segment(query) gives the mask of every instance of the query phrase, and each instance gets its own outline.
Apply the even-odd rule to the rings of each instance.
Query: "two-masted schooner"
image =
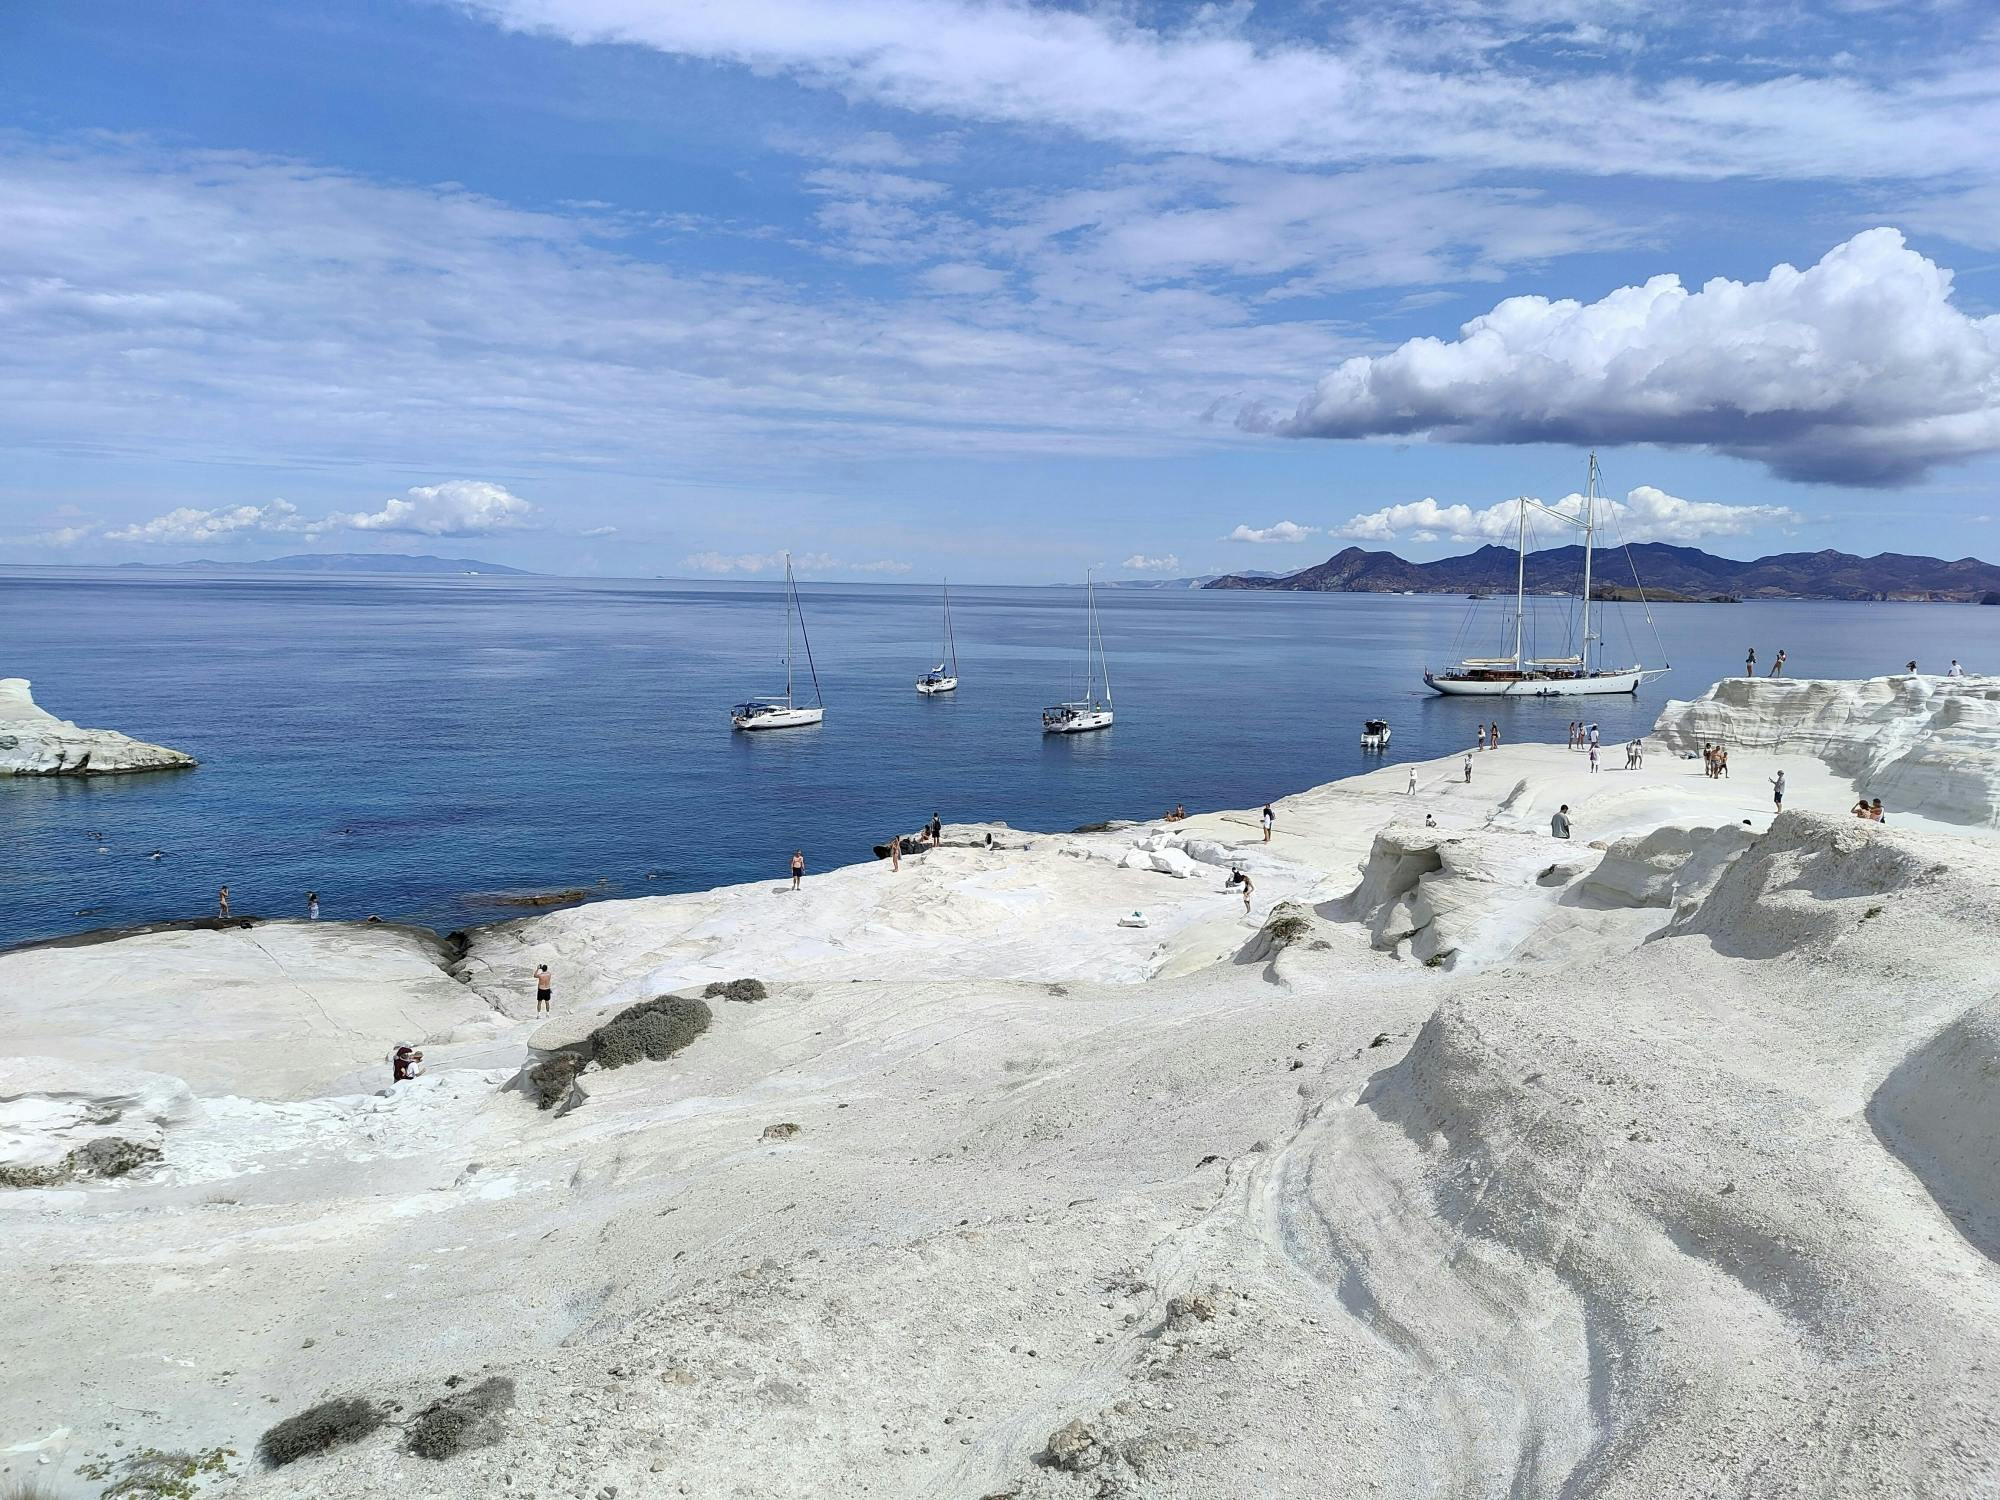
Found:
[[[1589,457],[1588,482],[1579,514],[1573,515],[1524,496],[1519,500],[1517,586],[1513,625],[1513,651],[1509,656],[1463,659],[1456,668],[1435,673],[1426,667],[1422,681],[1436,693],[1457,696],[1563,696],[1635,693],[1642,683],[1666,673],[1668,666],[1603,666],[1601,636],[1592,629],[1592,573],[1600,502],[1598,462],[1594,453]],[[1533,509],[1583,532],[1583,559],[1581,595],[1582,629],[1576,654],[1553,658],[1524,655],[1529,511]]]

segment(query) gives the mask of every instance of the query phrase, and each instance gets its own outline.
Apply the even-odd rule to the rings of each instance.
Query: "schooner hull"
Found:
[[[822,707],[785,709],[754,715],[732,715],[732,721],[736,729],[747,732],[800,727],[820,724],[825,714]]]
[[[1587,677],[1507,678],[1457,678],[1426,673],[1425,684],[1433,691],[1446,696],[1495,697],[1565,697],[1636,693],[1639,686],[1650,677],[1660,675],[1661,669],[1635,669],[1599,672]]]

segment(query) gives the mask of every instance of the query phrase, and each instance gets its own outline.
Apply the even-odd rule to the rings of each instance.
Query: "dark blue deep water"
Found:
[[[1252,804],[1364,769],[1359,722],[1381,714],[1395,725],[1391,761],[1438,756],[1469,744],[1474,720],[1490,711],[1508,739],[1560,737],[1579,701],[1442,701],[1421,690],[1420,669],[1499,647],[1501,604],[1481,605],[1479,632],[1461,637],[1467,600],[1424,597],[1108,591],[1098,595],[1117,706],[1116,727],[1094,736],[1043,738],[1037,711],[1069,693],[1085,625],[1080,589],[968,588],[952,593],[964,686],[953,697],[921,699],[911,684],[935,656],[940,614],[934,588],[804,586],[804,606],[829,711],[823,727],[752,736],[730,731],[727,705],[782,684],[783,605],[776,585],[507,578],[387,579],[0,569],[0,676],[29,676],[42,706],[64,717],[186,749],[203,762],[192,772],[78,780],[0,780],[0,944],[96,927],[208,913],[224,880],[240,913],[299,915],[312,888],[330,919],[378,914],[448,928],[517,915],[479,899],[493,892],[588,886],[607,895],[654,894],[780,874],[796,845],[816,870],[868,857],[869,845],[932,814],[1060,829],[1103,818]],[[1673,674],[1631,696],[1586,700],[1609,742],[1649,725],[1668,696],[1696,696],[1755,644],[1763,661],[1787,647],[1793,676],[1873,674],[1960,657],[1973,669],[2000,666],[2000,609],[1944,605],[1772,603],[1656,609]],[[1607,660],[1657,656],[1637,609],[1609,625]],[[1556,655],[1566,626],[1550,600],[1538,647]]]

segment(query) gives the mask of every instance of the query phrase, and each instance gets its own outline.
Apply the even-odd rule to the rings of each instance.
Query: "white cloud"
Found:
[[[1190,21],[1175,30],[1142,26],[1132,6],[1059,8],[969,0],[737,0],[725,5],[660,4],[658,0],[470,0],[502,23],[589,43],[635,44],[790,76],[865,101],[952,118],[1057,129],[1150,152],[1189,151],[1259,161],[1342,164],[1451,158],[1473,167],[1710,178],[1734,176],[1910,179],[1986,172],[2000,124],[2000,86],[1988,37],[1959,27],[1956,50],[1934,67],[1881,78],[1838,55],[1803,59],[1777,77],[1746,80],[1740,67],[1703,67],[1690,57],[1637,74],[1625,56],[1652,17],[1631,7],[1615,32],[1580,12],[1559,14],[1545,6],[1492,10],[1402,6],[1323,27],[1324,41],[1261,40],[1249,32],[1250,6],[1184,7]],[[1727,35],[1746,24],[1721,10],[1703,17],[1703,35]],[[1521,42],[1564,43],[1553,57]],[[1671,28],[1679,8],[1668,7],[1658,24]]]
[[[1352,357],[1327,374],[1288,420],[1246,410],[1243,425],[1303,437],[1425,436],[1435,441],[1476,443],[1653,444],[1698,447],[1762,462],[1779,475],[1807,481],[1883,485],[1912,480],[1936,464],[2000,450],[2000,314],[1975,320],[1951,304],[1952,274],[1911,249],[1895,229],[1879,228],[1856,235],[1803,272],[1781,264],[1765,280],[1746,284],[1718,278],[1691,293],[1671,274],[1616,291],[1592,304],[1516,296],[1463,326],[1459,340],[1412,339],[1387,355]]]
[[[1797,525],[1802,519],[1796,512],[1781,506],[1729,504],[1681,499],[1651,486],[1638,486],[1622,501],[1602,500],[1599,507],[1600,535],[1605,541],[1690,543],[1707,537],[1744,535],[1761,528]],[[1335,536],[1357,541],[1388,543],[1406,536],[1414,540],[1513,544],[1518,534],[1519,503],[1510,500],[1478,510],[1464,504],[1443,505],[1428,497],[1418,501],[1390,506],[1354,517],[1332,531]],[[1530,510],[1531,544],[1567,545],[1571,539],[1570,528]],[[1547,504],[1568,516],[1581,517],[1584,497],[1576,492]]]
[[[1177,573],[1182,565],[1177,555],[1170,553],[1156,557],[1135,553],[1127,558],[1120,566],[1127,571],[1140,572]]]
[[[476,537],[523,529],[531,525],[534,507],[499,484],[483,481],[456,480],[434,485],[411,487],[404,497],[390,498],[379,511],[329,515],[313,529],[320,533],[341,530],[390,532],[433,537]]]
[[[596,539],[616,534],[618,530],[617,526],[605,525],[585,529],[577,533],[579,537],[587,539]]]
[[[903,575],[912,571],[912,564],[901,561],[885,559],[849,565],[849,570],[861,573],[888,575]]]
[[[307,535],[313,526],[290,502],[281,498],[262,505],[242,505],[210,509],[181,507],[146,521],[104,531],[101,536],[109,542],[181,547],[203,545],[217,541],[233,541]]]
[[[1321,528],[1299,524],[1289,520],[1282,520],[1269,527],[1254,528],[1245,524],[1239,524],[1223,539],[1229,541],[1262,544],[1298,542],[1318,533]]]

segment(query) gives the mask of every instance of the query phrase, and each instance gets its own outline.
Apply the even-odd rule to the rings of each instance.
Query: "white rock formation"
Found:
[[[83,1500],[140,1447],[238,1454],[217,1490],[258,1500],[567,1495],[1181,1496],[1236,1500],[1277,1495],[1935,1500],[1996,1493],[2000,1322],[1999,1039],[1988,936],[2000,923],[2000,846],[1945,803],[1886,828],[1840,816],[1851,790],[1817,759],[1739,748],[1733,784],[1656,749],[1645,771],[1598,773],[1560,746],[1517,745],[1459,764],[1398,765],[1280,801],[1270,845],[1248,815],[1204,814],[1177,828],[982,841],[808,877],[555,912],[480,931],[453,969],[410,933],[338,923],[142,936],[0,957],[0,1044],[55,1060],[0,1088],[0,1129],[85,1130],[110,1099],[147,1096],[103,1070],[142,1067],[190,1080],[199,1107],[155,1112],[161,1159],[124,1177],[0,1190],[9,1381],[0,1384],[0,1482],[30,1473]],[[739,975],[769,982],[756,1003],[713,1002],[710,1029],[671,1060],[590,1073],[588,1105],[560,1118],[504,1087],[532,1037],[572,1036],[598,1007]],[[269,1422],[342,1394],[401,1403],[403,1417],[346,1448],[268,1471],[248,1458]],[[514,1379],[519,1402],[490,1445],[438,1463],[405,1451],[410,1413],[489,1375]],[[430,1047],[428,1076],[383,1090],[379,1049],[432,1023],[465,1040]],[[557,971],[555,1020],[533,1018],[529,973],[543,959]],[[1235,862],[1258,882],[1250,918],[1220,880]],[[1763,776],[1782,765],[1794,792],[1774,821]],[[1547,814],[1567,802],[1578,837],[1551,840]],[[1175,853],[1208,875],[1174,880],[1152,862]]]
[[[34,703],[27,678],[5,678],[0,680],[0,776],[103,775],[195,766],[194,758],[180,751],[142,742],[115,731],[86,729],[48,713]]]
[[[1743,750],[1812,756],[1850,781],[1853,794],[1882,798],[1892,824],[1902,814],[1917,813],[1938,821],[2000,825],[2000,678],[1903,675],[1860,680],[1726,678],[1695,701],[1670,701],[1654,726],[1654,735],[1676,753],[1698,752],[1704,743],[1721,743],[1736,756]]]

